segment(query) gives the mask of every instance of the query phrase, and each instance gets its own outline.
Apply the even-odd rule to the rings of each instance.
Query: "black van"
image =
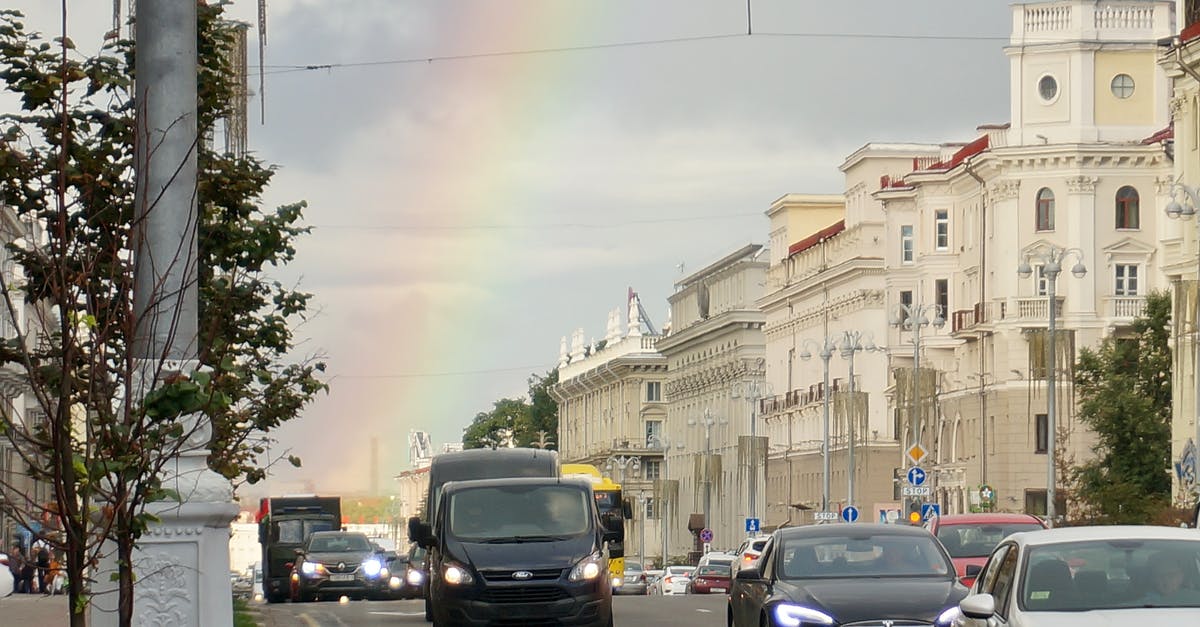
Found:
[[[432,528],[421,524],[421,544],[429,548],[429,590],[435,627],[505,624],[545,624],[605,627],[612,626],[612,592],[606,543],[617,535],[601,526],[589,483],[575,478],[509,478],[446,483],[442,490]]]

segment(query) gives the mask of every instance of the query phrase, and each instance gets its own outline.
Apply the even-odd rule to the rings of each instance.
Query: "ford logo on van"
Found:
[[[532,578],[533,574],[529,571],[517,571],[512,574],[513,579],[522,580],[526,580]]]

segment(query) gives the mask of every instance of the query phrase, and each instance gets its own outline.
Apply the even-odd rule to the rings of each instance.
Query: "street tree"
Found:
[[[1079,521],[1097,524],[1143,524],[1151,521],[1170,504],[1170,469],[1171,379],[1172,365],[1170,347],[1171,298],[1167,292],[1155,292],[1147,295],[1144,313],[1134,320],[1131,337],[1107,337],[1097,349],[1082,349],[1076,367],[1075,382],[1079,403],[1079,420],[1097,436],[1093,459],[1074,468],[1071,477],[1073,496],[1081,507]]]
[[[552,435],[558,433],[558,410],[556,401],[549,395],[549,390],[557,381],[558,374],[556,368],[545,375],[531,375],[528,381],[529,391],[528,398],[506,398],[495,401],[489,411],[477,413],[472,422],[464,431],[463,442],[465,448],[497,448],[510,445],[518,447],[557,448]]]
[[[0,430],[36,480],[50,486],[48,503],[23,486],[5,480],[3,506],[26,527],[36,518],[50,517],[60,533],[48,537],[64,553],[72,627],[85,625],[90,579],[107,541],[117,545],[120,624],[131,624],[135,586],[132,555],[138,539],[155,520],[146,505],[181,498],[165,483],[170,461],[207,422],[213,429],[211,467],[231,479],[255,481],[262,477],[262,434],[292,418],[326,386],[319,378],[323,365],[311,356],[294,356],[293,324],[306,315],[309,296],[270,279],[270,268],[292,261],[296,239],[307,231],[300,224],[303,202],[266,211],[260,201],[274,169],[249,156],[219,153],[206,142],[198,142],[198,257],[154,260],[158,263],[195,265],[200,299],[198,350],[201,370],[179,373],[164,357],[148,368],[136,360],[133,344],[139,316],[134,310],[133,256],[141,225],[134,192],[137,105],[132,96],[133,42],[113,38],[94,56],[81,55],[65,32],[51,40],[26,29],[18,12],[0,10],[0,84],[21,99],[20,112],[0,114],[0,192],[11,211],[0,227],[8,243],[2,292],[6,325],[17,331],[0,344],[0,367],[21,373],[31,410],[0,405]],[[222,5],[199,4],[198,122],[200,138],[229,113],[237,90],[229,64],[237,27],[222,20]],[[152,305],[169,295],[139,296]],[[141,386],[147,378],[157,382],[149,392]],[[206,421],[186,419],[201,413]]]

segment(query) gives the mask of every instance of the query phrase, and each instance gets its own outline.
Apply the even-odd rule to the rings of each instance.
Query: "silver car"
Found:
[[[992,553],[968,595],[942,619],[958,627],[986,627],[993,624],[1011,627],[1091,627],[1097,625],[1133,625],[1149,627],[1195,624],[1200,613],[1200,535],[1195,530],[1146,526],[1112,526],[1064,528],[1018,533],[1006,538]]]

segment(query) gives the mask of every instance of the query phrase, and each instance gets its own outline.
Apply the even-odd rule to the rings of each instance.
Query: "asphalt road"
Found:
[[[256,619],[266,627],[303,627],[397,625],[428,626],[424,619],[422,602],[418,600],[398,601],[351,601],[347,603],[329,602],[297,604],[273,604],[253,603],[253,607],[262,613]],[[668,597],[656,596],[618,596],[614,598],[615,623],[616,627],[643,627],[685,625],[689,627],[719,627],[725,625],[726,595],[689,595]]]

